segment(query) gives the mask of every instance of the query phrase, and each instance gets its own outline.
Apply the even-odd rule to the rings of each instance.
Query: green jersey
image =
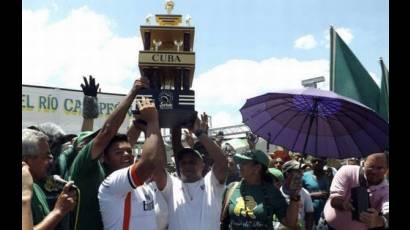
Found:
[[[72,146],[61,153],[58,157],[57,164],[58,164],[59,172],[60,176],[65,179],[68,179],[69,175],[69,169],[75,158],[77,154],[77,153]]]
[[[77,222],[77,230],[98,230],[103,228],[98,199],[98,189],[105,177],[105,173],[99,159],[91,159],[91,151],[94,140],[92,140],[79,152],[71,166],[69,172],[69,180],[73,180],[80,190],[80,198],[78,202],[80,206],[78,219]]]
[[[272,220],[273,214],[277,215],[280,219],[285,218],[288,205],[285,199],[279,190],[272,184],[266,184],[253,186],[247,185],[242,181],[241,184],[235,188],[229,200],[229,228],[234,230],[255,229],[273,229],[273,225]]]
[[[33,225],[36,225],[42,221],[49,213],[50,212],[47,201],[46,196],[40,186],[35,183],[33,183],[33,195],[31,203],[32,214],[33,220]]]

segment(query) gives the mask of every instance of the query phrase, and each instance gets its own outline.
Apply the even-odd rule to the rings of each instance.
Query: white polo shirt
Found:
[[[157,225],[154,206],[154,195],[155,193],[153,189],[145,184],[138,186],[140,183],[135,171],[131,170],[132,167],[127,167],[114,172],[103,181],[99,188],[98,198],[100,206],[100,210],[104,227],[105,230],[116,230],[123,229],[123,225],[129,223],[124,223],[124,208],[127,195],[130,191],[131,195],[129,229],[136,230],[140,229],[149,230],[157,230]]]
[[[178,177],[170,176],[167,172],[167,183],[162,192],[166,201],[167,201],[169,213],[169,230],[206,230],[219,229],[220,221],[220,216],[222,205],[222,198],[225,187],[224,183],[220,184],[213,172],[212,170],[206,174],[205,177],[196,182],[190,183],[183,183]]]

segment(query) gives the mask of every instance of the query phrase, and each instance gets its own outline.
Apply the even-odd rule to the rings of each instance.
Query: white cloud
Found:
[[[294,44],[294,48],[307,50],[312,49],[316,47],[317,43],[314,37],[314,36],[309,34],[301,37],[296,40],[295,40]]]
[[[221,111],[212,115],[212,127],[220,127],[234,125],[240,124],[242,120],[241,115],[238,113],[234,113],[231,111]]]
[[[208,111],[213,118],[213,127],[219,127],[215,124],[221,124],[229,125],[226,119],[233,118],[234,122],[241,122],[239,109],[245,103],[246,99],[277,90],[289,89],[302,87],[301,81],[308,78],[324,76],[328,82],[329,63],[328,60],[322,60],[300,61],[295,59],[285,58],[271,58],[257,62],[250,60],[231,60],[208,71],[200,75],[194,80],[193,87],[196,93],[196,106],[198,111]],[[220,112],[224,112],[229,114],[222,113],[216,116]]]
[[[352,41],[354,37],[352,32],[351,29],[342,27],[338,28],[335,28],[335,29],[338,34],[343,40],[348,46]],[[326,48],[329,48],[330,46],[330,34],[329,30],[328,30],[324,31],[324,32]]]
[[[130,86],[122,86],[125,81],[133,80],[139,76],[136,57],[137,51],[143,47],[140,37],[121,37],[115,34],[112,30],[113,23],[104,16],[96,13],[86,7],[82,7],[72,11],[67,17],[59,21],[50,21],[48,9],[34,11],[22,9],[22,84],[29,84],[44,85],[78,89],[84,75],[93,75],[100,84],[103,92],[127,93]]]

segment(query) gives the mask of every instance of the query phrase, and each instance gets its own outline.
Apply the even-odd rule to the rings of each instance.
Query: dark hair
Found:
[[[128,142],[128,140],[127,135],[123,134],[117,133],[110,141],[106,147],[105,148],[103,152],[105,154],[106,154],[108,149],[115,143],[120,142]]]

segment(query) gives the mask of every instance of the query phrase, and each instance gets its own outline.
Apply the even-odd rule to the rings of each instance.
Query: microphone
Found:
[[[69,182],[63,179],[58,175],[53,175],[52,178],[54,181],[62,185],[65,185]],[[76,185],[72,184],[71,187],[77,189],[78,187]]]

